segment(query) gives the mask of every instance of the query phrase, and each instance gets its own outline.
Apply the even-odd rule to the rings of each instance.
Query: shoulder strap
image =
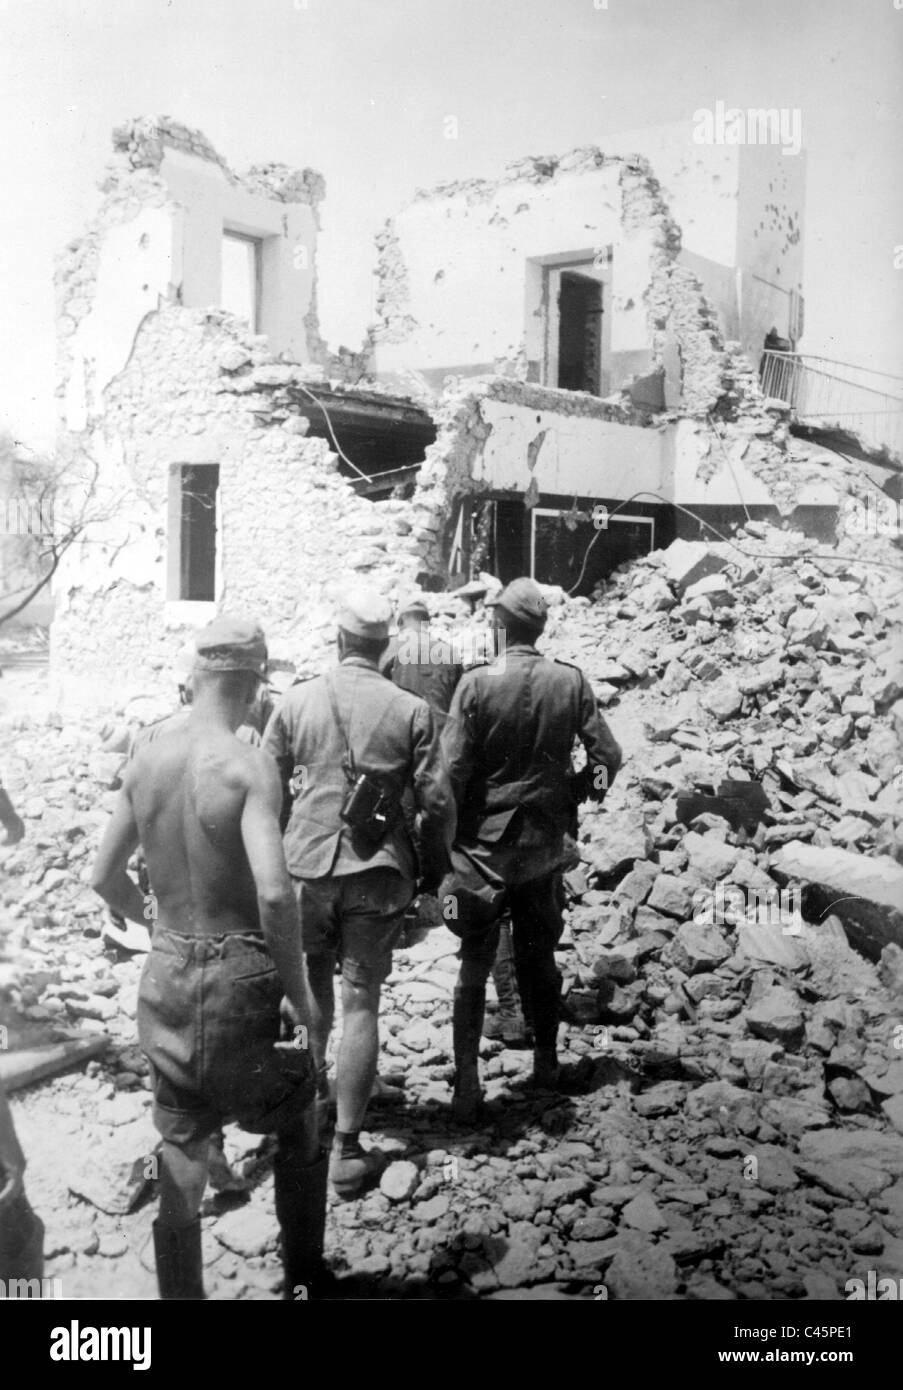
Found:
[[[334,720],[341,734],[345,747],[345,755],[344,764],[346,773],[353,781],[355,774],[355,763],[346,728],[339,714],[336,692],[331,677],[331,673],[327,672],[324,676],[324,680]]]

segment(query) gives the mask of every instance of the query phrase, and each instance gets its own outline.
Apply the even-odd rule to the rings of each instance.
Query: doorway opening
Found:
[[[601,282],[574,271],[562,271],[560,277],[560,285],[558,297],[558,341],[557,386],[562,389],[599,394],[601,387],[603,298]]]

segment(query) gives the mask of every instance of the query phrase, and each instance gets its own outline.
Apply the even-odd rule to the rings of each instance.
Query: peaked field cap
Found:
[[[528,577],[520,577],[511,581],[488,606],[501,607],[512,617],[535,626],[544,627],[547,618],[548,606],[545,598],[535,581]]]
[[[350,634],[370,640],[385,640],[388,636],[392,613],[389,601],[374,590],[362,586],[347,590],[343,596],[338,615],[338,624],[341,629]]]
[[[428,616],[430,611],[427,602],[420,593],[412,593],[407,595],[399,605],[397,609],[397,616],[415,612],[421,612]]]
[[[267,647],[264,632],[258,623],[248,620],[224,614],[217,617],[195,637],[195,669],[211,671],[249,671],[265,679],[267,672]]]

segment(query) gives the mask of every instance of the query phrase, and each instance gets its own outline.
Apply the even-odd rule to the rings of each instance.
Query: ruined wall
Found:
[[[529,381],[542,380],[544,348],[543,269],[588,254],[608,283],[604,322],[610,334],[611,389],[654,368],[666,372],[669,407],[687,395],[691,414],[698,408],[699,369],[718,374],[711,348],[736,338],[750,362],[757,363],[765,333],[774,324],[783,335],[791,328],[791,289],[801,289],[804,157],[785,157],[774,147],[698,147],[689,124],[617,139],[603,151],[593,146],[561,156],[521,160],[507,167],[499,181],[469,180],[423,192],[389,224],[379,238],[379,321],[373,333],[375,370],[389,381],[418,372],[438,393],[447,375],[501,374]]]
[[[727,355],[729,388],[723,414],[694,416],[677,411],[652,415],[632,406],[626,396],[618,402],[604,402],[583,393],[554,390],[504,377],[452,380],[436,413],[437,439],[427,452],[413,504],[429,531],[422,531],[427,562],[437,576],[444,570],[462,498],[490,493],[522,497],[526,506],[564,505],[567,499],[600,499],[610,507],[642,493],[639,507],[624,507],[625,512],[660,509],[681,534],[704,534],[696,517],[720,526],[742,515],[745,507],[777,517],[819,511],[823,522],[838,505],[837,481],[807,461],[789,435],[785,410],[766,405],[757,389],[756,376],[738,349]]]
[[[337,594],[352,579],[367,579],[388,595],[411,585],[422,564],[409,503],[372,503],[358,496],[336,470],[337,460],[323,440],[305,437],[306,421],[297,413],[272,418],[272,386],[305,371],[275,362],[264,346],[226,315],[167,306],[145,320],[127,368],[106,388],[103,416],[80,437],[81,448],[100,464],[104,490],[116,503],[110,523],[92,527],[82,543],[71,550],[58,574],[51,671],[62,699],[103,705],[138,688],[172,685],[171,662],[181,642],[220,607],[260,617],[275,652],[304,666],[324,658],[332,641]],[[188,463],[219,463],[217,598],[213,603],[190,603],[167,596],[167,548],[180,545],[178,531],[168,524],[171,467]]]
[[[231,171],[204,136],[166,118],[134,120],[114,131],[115,155],[100,186],[105,196],[100,212],[84,236],[71,243],[57,265],[58,372],[65,399],[65,428],[79,430],[102,409],[102,394],[113,377],[125,367],[140,323],[165,302],[204,309],[221,303],[221,238],[226,229],[253,236],[261,245],[260,328],[275,353],[285,353],[297,362],[322,361],[324,352],[316,320],[315,275],[317,205],[325,190],[321,176],[312,170],[293,171],[278,165],[255,166],[242,176]]]
[[[738,340],[753,363],[757,363],[766,331],[774,325],[782,337],[792,336],[791,291],[803,292],[803,229],[806,170],[805,154],[784,155],[779,145],[699,145],[693,141],[694,124],[691,120],[605,136],[606,151],[626,155],[638,151],[649,160],[673,216],[681,230],[680,260],[696,274],[717,314],[724,337]]]
[[[620,163],[590,149],[557,159],[526,159],[508,167],[499,183],[476,179],[422,193],[387,228],[378,241],[380,253],[375,362],[378,375],[390,377],[412,367],[438,389],[447,374],[490,372],[538,380],[540,315],[539,278],[527,285],[528,262],[569,252],[592,255],[614,245],[612,321],[612,354],[650,348],[650,341],[640,296],[648,280],[649,228],[634,228],[633,245],[622,247]]]
[[[56,612],[51,643],[52,676],[59,699],[105,706],[141,688],[173,692],[172,658],[189,633],[223,607],[260,617],[276,653],[305,666],[326,659],[333,636],[337,594],[351,579],[366,578],[388,595],[411,585],[421,568],[423,543],[432,539],[432,513],[399,500],[373,504],[355,493],[324,440],[307,437],[307,422],[297,402],[286,404],[285,387],[323,378],[324,349],[316,323],[315,276],[316,206],[324,190],[320,175],[267,164],[236,176],[201,134],[166,120],[132,122],[115,133],[116,158],[102,186],[106,196],[96,221],[62,256],[58,276],[60,398],[63,439],[81,461],[86,486],[96,488],[98,519],[66,556],[55,581]],[[179,598],[180,466],[218,464],[215,599],[201,604]],[[224,226],[263,239],[261,321],[270,331],[258,334],[219,307],[220,242]]]
[[[744,146],[739,149],[740,182],[737,261],[742,273],[741,292],[742,302],[740,342],[752,359],[757,362],[765,332],[774,325],[782,337],[799,338],[801,326],[795,320],[792,294],[803,295],[803,221],[805,186],[805,154],[783,157],[776,147]]]
[[[499,185],[474,180],[420,196],[388,227],[381,240],[381,321],[375,333],[374,367],[388,381],[415,370],[438,391],[447,375],[471,376],[489,372],[538,382],[543,367],[543,268],[586,253],[606,268],[612,389],[658,371],[664,378],[664,402],[694,415],[718,409],[730,391],[730,367],[716,315],[691,270],[679,263],[680,237],[650,166],[640,157],[611,158],[593,147],[558,159],[526,160],[509,167]]]

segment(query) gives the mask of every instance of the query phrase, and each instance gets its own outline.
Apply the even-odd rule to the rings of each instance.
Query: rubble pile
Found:
[[[894,648],[899,636],[896,575],[840,549],[826,554],[799,534],[750,521],[730,544],[681,542],[618,571],[590,602],[557,595],[542,648],[587,670],[625,754],[625,767],[601,805],[586,804],[566,881],[569,905],[558,960],[564,983],[563,1094],[530,1089],[530,1053],[483,1041],[486,1114],[477,1133],[450,1124],[451,1004],[457,941],[445,927],[410,932],[385,989],[380,1074],[405,1104],[373,1103],[368,1140],[391,1159],[378,1189],[357,1201],[330,1205],[326,1253],[352,1296],[483,1298],[839,1299],[849,1279],[903,1274],[903,958],[899,893],[903,847],[897,791],[903,679]],[[66,1294],[155,1296],[150,1234],[155,1149],[144,1063],[134,1044],[135,993],[142,959],[104,940],[105,917],[86,881],[121,754],[101,750],[100,725],[74,729],[41,707],[35,673],[7,673],[35,702],[0,719],[0,755],[7,785],[29,828],[25,841],[5,853],[1,899],[10,955],[18,951],[15,1036],[105,1033],[111,1041],[100,1060],[19,1093],[16,1115],[29,1156],[29,1190],[48,1227],[48,1275],[62,1277]],[[207,1289],[217,1298],[273,1298],[281,1287],[268,1141],[230,1128],[203,1210]]]

